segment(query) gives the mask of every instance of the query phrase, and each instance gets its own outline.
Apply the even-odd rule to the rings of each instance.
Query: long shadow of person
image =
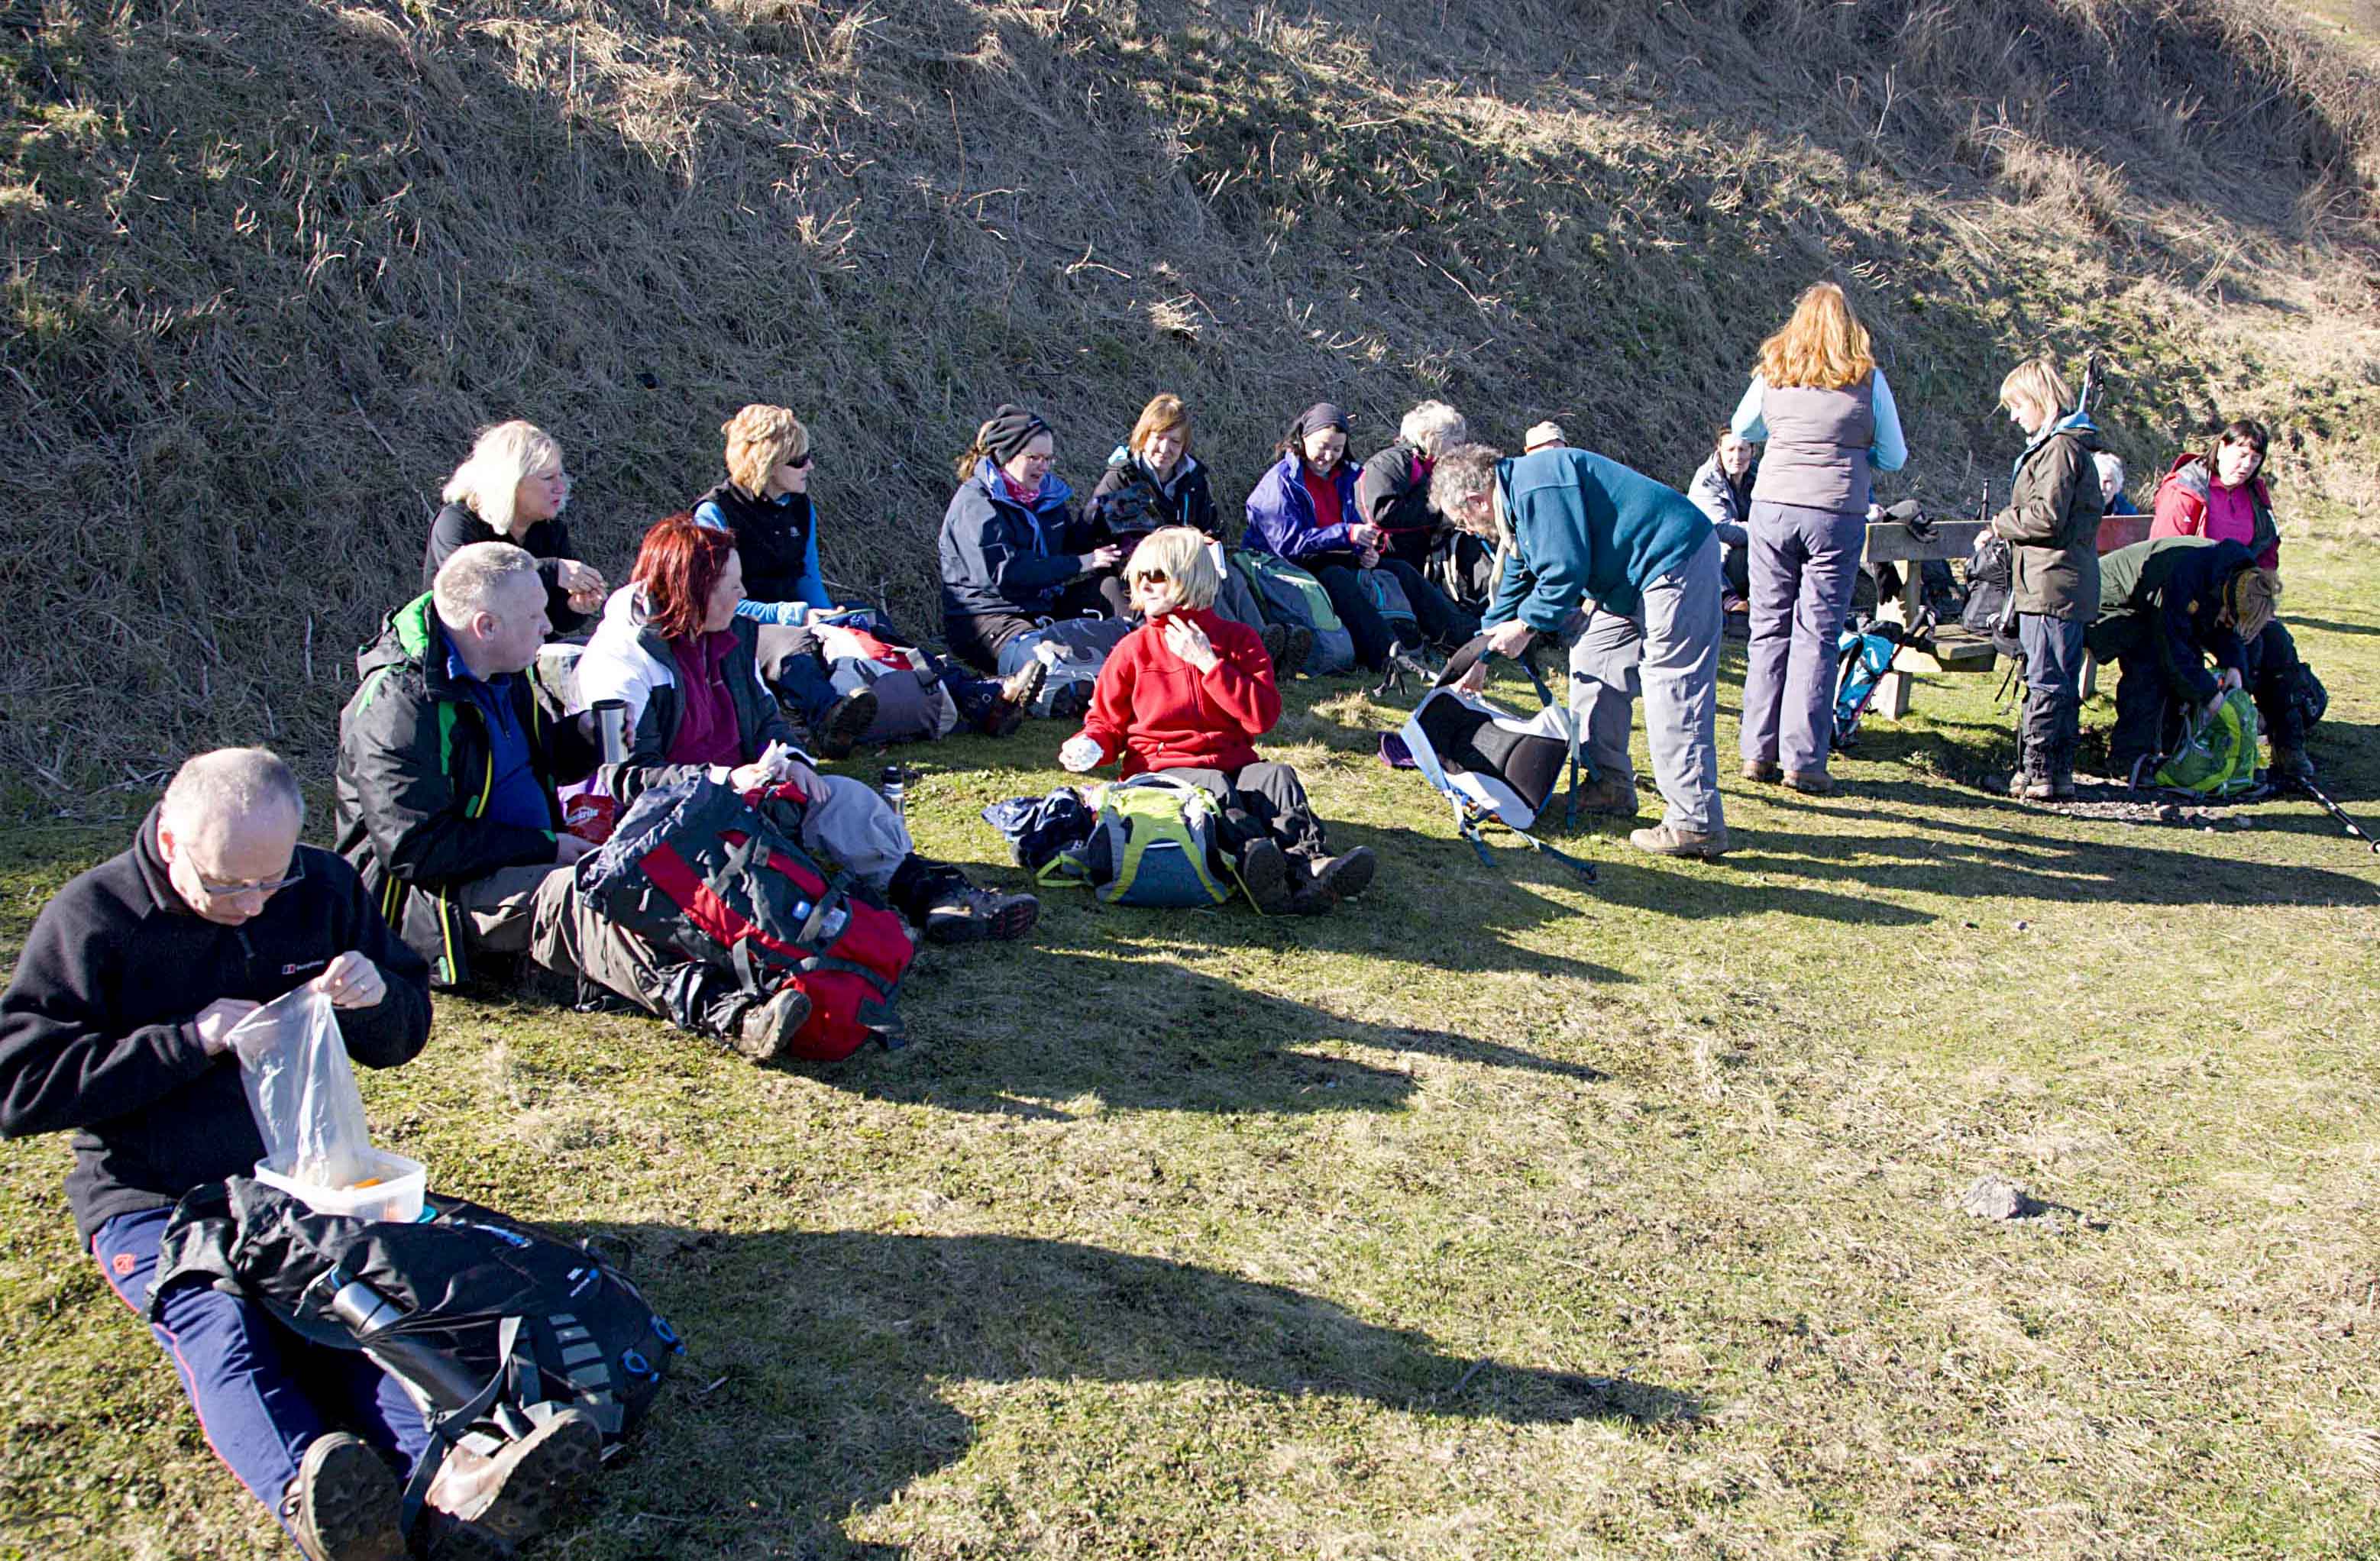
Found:
[[[1616,1373],[1582,1374],[1441,1351],[1421,1332],[1365,1323],[1330,1301],[1193,1265],[1069,1242],[1000,1235],[918,1236],[797,1230],[732,1236],[662,1225],[602,1229],[604,1241],[627,1248],[645,1293],[690,1342],[688,1354],[589,1529],[634,1538],[638,1555],[900,1554],[894,1546],[855,1546],[841,1526],[893,1500],[906,1485],[963,1458],[975,1439],[978,1385],[1047,1384],[1079,1397],[1083,1384],[1184,1384],[1183,1392],[1245,1391],[1280,1403],[1253,1412],[1294,1421],[1319,1400],[1359,1401],[1335,1417],[1376,1412],[1524,1426],[1598,1419],[1633,1422],[1654,1434],[1690,1434],[1703,1409],[1691,1395]],[[1164,1416],[1136,1395],[1121,1415]],[[1093,1438],[1134,1441],[1129,1424]]]
[[[881,1059],[866,1055],[828,1079],[866,1095],[954,1109],[1046,1118],[1066,1115],[1051,1103],[1093,1096],[1109,1107],[1171,1111],[1385,1111],[1398,1108],[1416,1088],[1406,1053],[1532,1071],[1589,1083],[1605,1076],[1590,1066],[1440,1029],[1364,1022],[1132,951],[1070,950],[1044,946],[994,972],[978,962],[937,966],[904,991],[913,1037],[923,1044]],[[1351,1047],[1384,1054],[1386,1062],[1361,1061],[1338,1054]]]

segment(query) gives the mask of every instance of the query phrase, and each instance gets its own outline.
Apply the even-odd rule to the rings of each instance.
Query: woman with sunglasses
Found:
[[[1272,662],[1255,631],[1213,611],[1220,576],[1203,535],[1180,526],[1157,530],[1141,541],[1125,565],[1124,581],[1143,622],[1111,652],[1100,672],[1082,730],[1060,748],[1060,763],[1078,774],[1119,759],[1123,778],[1158,770],[1196,785],[1222,804],[1216,841],[1230,858],[1213,865],[1239,881],[1253,904],[1264,914],[1323,914],[1369,884],[1376,862],[1368,848],[1332,857],[1299,776],[1290,765],[1259,760],[1253,742],[1275,725],[1281,708]]]
[[[817,513],[807,489],[817,462],[808,430],[789,408],[753,403],[722,425],[728,477],[697,502],[692,514],[698,524],[731,533],[744,564],[746,597],[736,613],[763,624],[807,628],[832,622],[869,628],[889,643],[915,644],[871,610],[837,605],[822,579]],[[772,655],[782,696],[800,710],[827,757],[843,757],[874,715],[874,698],[837,693],[814,637],[790,647],[797,654]],[[964,716],[987,733],[1005,736],[1015,730],[1047,672],[1038,665],[1006,682],[976,678],[944,666],[941,680]]]

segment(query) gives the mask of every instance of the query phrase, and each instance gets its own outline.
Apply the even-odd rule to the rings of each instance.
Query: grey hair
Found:
[[[563,459],[560,445],[551,435],[526,420],[514,419],[481,430],[468,456],[451,476],[441,495],[444,502],[464,504],[501,536],[511,532],[519,484],[532,472],[550,466],[559,467]]]
[[[447,624],[459,627],[475,612],[492,610],[492,599],[507,580],[524,575],[538,583],[539,561],[526,551],[511,543],[491,541],[468,544],[455,550],[438,569],[432,586],[433,605],[440,618]]]
[[[1495,447],[1475,442],[1456,445],[1438,456],[1431,479],[1429,498],[1430,507],[1460,527],[1470,501],[1484,494],[1492,497],[1500,454]],[[1506,523],[1500,514],[1495,521],[1499,537],[1506,531]]]
[[[1421,403],[1405,413],[1400,424],[1399,439],[1433,459],[1448,449],[1469,439],[1467,422],[1462,415],[1447,403],[1433,400]]]
[[[2111,451],[2095,452],[2094,457],[2099,478],[2103,484],[2111,479],[2119,490],[2122,489],[2127,479],[2127,469],[2121,457]]]
[[[244,817],[272,803],[290,808],[301,831],[307,816],[304,795],[294,772],[277,754],[261,747],[218,749],[192,756],[181,766],[164,792],[161,805],[161,819],[178,835],[193,834],[204,820]]]

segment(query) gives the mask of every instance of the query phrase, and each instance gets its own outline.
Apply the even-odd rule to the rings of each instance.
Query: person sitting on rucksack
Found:
[[[818,630],[830,623],[867,628],[889,644],[914,645],[874,609],[838,603],[822,580],[818,514],[808,489],[817,460],[808,430],[789,408],[753,403],[722,425],[728,478],[698,500],[691,514],[697,523],[731,532],[745,567],[747,597],[737,615],[792,633],[764,636],[764,666],[772,667],[778,695],[805,720],[814,750],[830,760],[846,756],[876,714],[877,700],[870,689],[840,690],[832,680]],[[1047,672],[1038,665],[1004,681],[974,677],[927,657],[961,714],[987,735],[1004,736],[1015,731]]]
[[[1451,529],[1428,502],[1429,477],[1439,454],[1468,440],[1467,423],[1461,414],[1446,403],[1433,400],[1420,403],[1402,416],[1396,442],[1363,461],[1355,485],[1356,515],[1384,532],[1383,554],[1425,572],[1436,543]]]
[[[644,538],[631,583],[609,607],[577,669],[579,702],[621,701],[632,739],[625,761],[603,765],[599,779],[624,809],[647,789],[702,772],[741,793],[784,780],[795,783],[813,800],[804,819],[804,845],[832,858],[936,943],[1022,938],[1038,919],[1038,900],[976,888],[959,869],[917,856],[900,816],[868,785],[846,777],[821,777],[799,750],[759,671],[753,622],[735,613],[742,596],[740,556],[728,535],[680,514],[658,522]],[[539,891],[530,953],[548,970],[582,974],[655,1014],[695,1024],[758,1060],[783,1057],[810,1013],[808,998],[791,985],[759,1004],[741,990],[732,971],[693,971],[662,960],[642,938],[604,920],[565,877]]]
[[[527,421],[514,419],[480,431],[468,458],[454,471],[442,493],[444,507],[435,515],[426,547],[419,588],[429,592],[439,569],[459,547],[499,539],[520,547],[536,558],[548,594],[547,613],[553,635],[575,635],[600,607],[607,587],[601,572],[577,559],[567,524],[561,516],[572,491],[559,444],[552,436]]]
[[[154,1294],[163,1239],[178,1200],[205,1184],[249,1174],[267,1153],[246,1094],[232,1032],[263,1004],[307,986],[328,998],[347,1055],[374,1070],[406,1065],[422,1050],[431,1020],[427,967],[391,930],[354,870],[332,853],[300,844],[306,805],[296,777],[277,756],[259,748],[204,753],[183,764],[128,850],[68,882],[36,917],[0,1004],[0,1132],[9,1137],[76,1130],[66,1193],[79,1234],[110,1291],[150,1325],[196,1412],[208,1445],[312,1561],[393,1561],[408,1554],[401,1516],[405,1474],[431,1446],[431,1431],[401,1383],[360,1354],[300,1337],[255,1302],[200,1283],[170,1283]],[[453,1449],[427,1483],[416,1541],[435,1556],[509,1555],[597,1463],[601,1434],[586,1411],[573,1409],[496,1452]]]
[[[1749,596],[1748,535],[1745,529],[1753,489],[1759,474],[1760,450],[1755,443],[1736,434],[1731,426],[1721,426],[1717,431],[1711,453],[1694,472],[1685,491],[1689,499],[1710,519],[1723,547],[1722,574],[1730,611],[1742,609]]]
[[[1323,914],[1369,884],[1376,862],[1366,847],[1333,857],[1295,769],[1286,764],[1259,760],[1253,743],[1277,722],[1281,708],[1272,664],[1253,632],[1211,610],[1220,577],[1199,533],[1178,527],[1159,530],[1141,542],[1125,566],[1125,577],[1145,621],[1110,656],[1099,676],[1084,727],[1059,751],[1062,766],[1077,774],[1118,759],[1123,778],[1156,770],[1196,785],[1222,805],[1218,844],[1233,854],[1229,865],[1257,908],[1266,914]]]
[[[946,641],[952,652],[979,670],[997,671],[1001,645],[1050,619],[1097,615],[1121,619],[1129,614],[1129,598],[1116,573],[1126,551],[1116,543],[1097,541],[1091,526],[1074,511],[1072,488],[1054,475],[1054,435],[1039,416],[1005,403],[980,428],[956,464],[959,484],[945,511],[938,544]]]
[[[1281,459],[1259,481],[1245,502],[1247,549],[1286,559],[1319,580],[1354,640],[1356,660],[1375,672],[1389,666],[1392,651],[1412,661],[1426,646],[1401,641],[1363,578],[1372,571],[1392,577],[1414,614],[1415,633],[1423,640],[1451,650],[1476,633],[1476,618],[1461,611],[1408,563],[1387,555],[1388,533],[1364,518],[1355,496],[1360,469],[1345,459],[1348,420],[1337,405],[1325,403],[1311,406],[1293,422],[1280,446]]]
[[[2311,775],[2303,749],[2303,720],[2290,696],[2297,676],[2293,645],[2275,652],[2263,677],[2252,681],[2250,648],[2272,629],[2281,587],[2277,571],[2258,567],[2243,543],[2196,537],[2167,537],[2117,550],[2099,558],[2102,594],[2098,616],[2087,631],[2086,645],[2096,659],[2118,669],[2116,725],[2109,734],[2110,768],[2119,776],[2130,776],[2143,759],[2165,751],[2176,710],[2210,717],[2229,691],[2250,686],[2273,746],[2271,769],[2281,775]]]

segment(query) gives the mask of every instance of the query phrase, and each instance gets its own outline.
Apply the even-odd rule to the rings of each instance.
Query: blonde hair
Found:
[[[1188,526],[1168,526],[1151,533],[1137,545],[1126,564],[1123,575],[1128,586],[1146,574],[1162,574],[1172,587],[1179,606],[1195,610],[1211,607],[1220,588],[1220,577],[1204,535]]]
[[[2228,618],[2239,639],[2244,643],[2253,641],[2275,618],[2282,587],[2277,571],[2253,566],[2235,573],[2223,590],[2223,615]]]
[[[514,419],[486,428],[478,434],[470,454],[450,477],[441,495],[443,502],[464,504],[501,536],[511,534],[518,487],[531,473],[549,467],[559,470],[563,462],[562,448],[552,437],[527,420]]]
[[[1135,454],[1145,452],[1148,441],[1160,432],[1178,428],[1182,432],[1184,455],[1189,453],[1192,435],[1191,417],[1181,397],[1172,393],[1160,393],[1147,403],[1129,435],[1126,444]]]
[[[1420,452],[1423,455],[1433,460],[1445,450],[1468,440],[1467,422],[1460,413],[1448,404],[1434,400],[1422,402],[1404,414],[1400,425],[1399,439]]]
[[[522,576],[540,586],[540,605],[545,600],[537,559],[521,548],[506,542],[490,541],[468,544],[455,551],[436,571],[431,590],[433,606],[443,623],[460,628],[473,613],[483,611],[493,612],[495,598],[507,580]]]
[[[764,404],[747,405],[721,427],[725,440],[725,463],[730,480],[738,488],[756,496],[761,494],[777,466],[805,454],[810,447],[810,437],[806,428],[789,408]]]
[[[1871,337],[1839,284],[1823,281],[1803,292],[1788,322],[1761,344],[1756,369],[1762,380],[1772,388],[1848,389],[1873,374],[1876,366]]]
[[[2061,415],[2071,399],[2071,393],[2052,361],[2044,357],[2022,362],[2005,376],[1999,390],[2000,405],[2019,414],[2029,432],[2037,422]]]

